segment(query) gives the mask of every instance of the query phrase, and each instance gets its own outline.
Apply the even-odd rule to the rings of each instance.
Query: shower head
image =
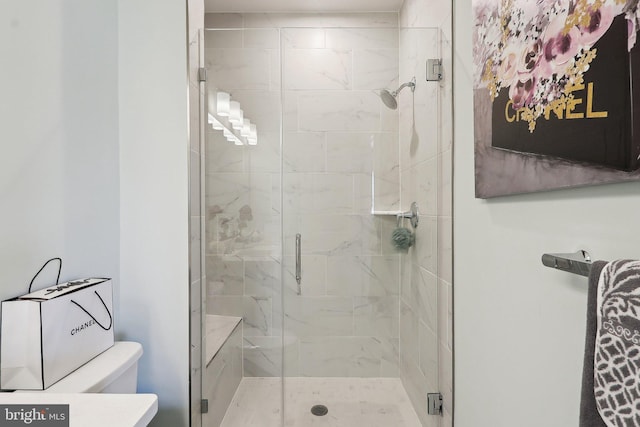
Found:
[[[396,110],[397,106],[397,102],[395,92],[393,93],[390,92],[386,89],[382,89],[379,95],[382,101],[388,108]]]
[[[403,84],[395,91],[393,93],[386,89],[382,89],[379,94],[382,101],[388,108],[396,110],[398,105],[397,102],[397,97],[400,91],[406,87],[410,87],[412,92],[416,91],[415,90],[415,84],[416,78],[415,80],[415,76],[411,81]]]

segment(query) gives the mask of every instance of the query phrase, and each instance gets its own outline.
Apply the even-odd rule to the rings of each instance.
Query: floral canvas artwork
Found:
[[[632,129],[640,129],[640,50],[637,33],[640,28],[640,13],[637,0],[474,0],[475,27],[473,44],[476,171],[476,197],[485,198],[511,194],[638,179],[640,175],[640,134]]]

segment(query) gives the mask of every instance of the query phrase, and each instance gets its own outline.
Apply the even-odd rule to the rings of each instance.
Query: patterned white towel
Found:
[[[594,363],[594,391],[598,411],[608,427],[640,427],[640,261],[620,260],[608,263],[603,269],[598,283],[597,306],[597,328]]]

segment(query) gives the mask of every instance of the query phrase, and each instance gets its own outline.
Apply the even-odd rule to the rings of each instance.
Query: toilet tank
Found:
[[[114,346],[97,356],[45,390],[36,392],[49,393],[118,393],[133,394],[137,392],[137,372],[138,362],[143,352],[141,344],[134,342],[119,341],[115,342]],[[34,393],[33,389],[27,392]]]

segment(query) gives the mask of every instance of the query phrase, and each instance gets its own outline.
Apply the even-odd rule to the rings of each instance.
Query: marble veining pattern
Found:
[[[353,51],[354,89],[371,89],[394,88],[398,86],[398,49],[378,49],[359,49]]]
[[[327,258],[327,292],[332,295],[367,296],[397,296],[399,291],[397,284],[400,266],[400,258],[396,255],[389,255],[385,256],[332,256]]]
[[[272,259],[245,259],[245,281],[244,296],[253,296],[272,297],[278,295],[281,282],[281,263],[276,258]]]
[[[206,427],[219,427],[225,413],[242,379],[242,333],[239,328],[235,328],[233,332],[222,346],[215,356],[207,365],[204,373],[202,393],[202,397],[209,400],[209,410],[206,414],[202,414],[202,425]]]
[[[288,336],[284,338],[284,349],[282,337],[245,337],[243,350],[244,354],[244,377],[278,377],[282,375],[283,368],[282,359],[284,355],[284,376],[297,376],[299,371],[299,351],[298,338]]]
[[[351,89],[352,85],[353,66],[352,51],[336,49],[285,49],[284,54],[284,62],[283,66],[285,70],[295,70],[295,72],[287,74],[285,80],[285,89],[290,90],[346,90]]]
[[[399,305],[399,301],[398,297],[356,297],[354,300],[354,335],[363,336],[390,337],[398,337]]]
[[[267,336],[271,335],[272,317],[272,297],[245,296],[243,300],[243,330],[244,336]]]
[[[210,145],[214,145],[217,147],[215,156],[207,156],[207,170],[209,173],[214,172],[242,172],[244,164],[244,150],[238,150],[236,146],[229,144],[221,133],[217,131],[209,131],[207,134],[207,139]]]
[[[298,96],[298,125],[300,130],[307,131],[380,131],[380,106],[381,102],[376,94],[370,91],[339,91],[335,92],[317,91],[303,91]]]
[[[243,295],[244,272],[244,268],[242,260],[236,257],[226,257],[214,256],[208,255],[206,261],[207,295]]]
[[[283,165],[285,173],[296,172],[326,172],[326,137],[324,132],[286,132],[283,138]]]
[[[216,82],[217,86],[229,91],[240,89],[243,90],[270,90],[270,73],[264,73],[264,69],[269,69],[270,61],[270,49],[226,49],[206,49],[206,68],[212,81]]]
[[[243,318],[231,316],[206,315],[206,324],[205,328],[206,334],[206,364],[208,365],[231,335],[238,324]]]
[[[399,379],[391,378],[366,379],[360,378],[284,378],[284,415],[282,411],[281,378],[244,378],[222,422],[222,427],[280,427],[283,419],[285,427],[308,427],[315,426],[338,427],[422,427],[407,395]],[[326,416],[318,417],[311,414],[309,409],[316,404],[325,404],[330,411]]]
[[[346,336],[308,336],[300,339],[300,372],[301,376],[318,377],[355,377],[370,378],[381,377],[387,372],[391,372],[387,363],[398,366],[397,355],[395,351],[397,339],[389,338]]]
[[[314,336],[351,336],[353,331],[353,304],[351,298],[333,297],[299,297],[294,295],[288,297],[285,301],[285,334],[301,337]]]

